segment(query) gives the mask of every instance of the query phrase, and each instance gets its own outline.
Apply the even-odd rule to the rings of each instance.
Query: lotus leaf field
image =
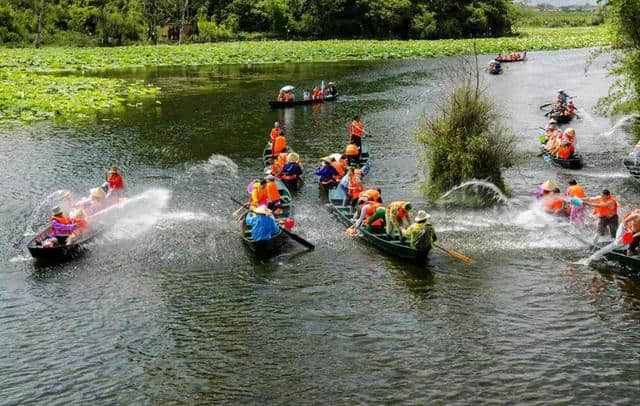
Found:
[[[64,119],[89,116],[97,112],[115,108],[126,103],[137,103],[143,99],[156,99],[159,89],[139,81],[134,82],[121,79],[101,77],[100,72],[104,70],[151,66],[316,62],[418,58],[470,54],[473,48],[473,40],[394,41],[360,40],[330,40],[326,41],[301,41],[235,42],[183,45],[142,45],[108,48],[49,47],[40,49],[26,48],[0,48],[0,121],[16,121],[27,122],[57,118]],[[612,41],[606,26],[557,29],[541,28],[524,28],[519,36],[475,40],[477,51],[481,54],[526,50],[548,50],[604,46]]]

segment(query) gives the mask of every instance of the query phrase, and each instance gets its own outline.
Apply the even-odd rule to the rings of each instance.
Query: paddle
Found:
[[[475,264],[476,262],[475,260],[456,251],[452,249],[445,248],[433,243],[433,246],[445,252],[452,257],[457,259],[468,264]]]
[[[542,104],[539,108],[540,110],[544,109],[544,108],[549,106],[553,104],[554,103],[548,103],[543,105]]]
[[[286,234],[295,241],[306,247],[311,250],[315,250],[315,246],[301,237],[297,235],[282,227],[278,224],[279,228]],[[231,200],[237,204],[240,205],[246,209],[248,214],[249,209],[248,205],[240,202],[232,197],[230,197]]]

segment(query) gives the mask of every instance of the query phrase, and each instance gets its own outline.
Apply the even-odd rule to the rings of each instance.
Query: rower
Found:
[[[265,177],[266,182],[267,182],[266,186],[268,206],[269,209],[275,211],[273,212],[277,214],[282,212],[283,210],[281,207],[281,197],[278,188],[277,184],[275,182],[275,178],[273,175],[269,175]]]
[[[387,206],[386,213],[386,232],[388,235],[393,237],[396,231],[397,231],[401,239],[403,239],[403,230],[407,228],[410,224],[409,218],[412,207],[411,203],[403,201],[394,201]]]
[[[124,189],[124,184],[122,176],[118,169],[115,165],[112,165],[108,172],[106,180],[108,184],[108,192],[106,197],[112,200],[117,201],[123,195]]]
[[[350,142],[356,144],[360,154],[361,152],[362,142],[361,138],[363,133],[367,136],[370,135],[364,130],[362,122],[360,120],[358,115],[355,115],[349,127],[349,134],[351,137]]]
[[[59,206],[54,206],[51,211],[52,215],[50,219],[51,226],[50,227],[50,234],[51,242],[54,246],[57,242],[61,244],[65,242],[69,236],[71,236],[75,227]]]
[[[287,163],[283,166],[282,171],[281,179],[284,181],[289,181],[293,182],[300,178],[303,173],[303,168],[300,162],[299,155],[296,153],[291,153],[287,155]]]
[[[247,215],[245,221],[247,225],[251,227],[251,233],[253,241],[263,241],[271,239],[275,235],[279,233],[280,229],[267,206],[263,205],[251,210]]]
[[[273,144],[278,136],[281,134],[281,130],[279,122],[275,122],[273,127],[270,133],[270,140],[271,144]]]
[[[274,158],[280,153],[285,151],[287,147],[287,143],[286,138],[283,132],[281,131],[279,135],[277,136],[272,144],[272,157],[275,157]]]
[[[416,216],[415,222],[402,232],[403,237],[409,237],[410,241],[410,246],[418,251],[418,260],[423,261],[425,260],[433,245],[438,240],[434,229],[432,225],[427,223],[427,221],[431,216],[423,210],[419,210]]]
[[[337,184],[335,177],[337,173],[336,169],[332,165],[331,158],[327,156],[322,158],[320,166],[315,170],[315,174],[320,177],[320,183],[326,188],[330,188],[336,186]]]
[[[568,103],[567,102],[570,97],[568,94],[566,94],[564,89],[559,89],[558,92],[557,101],[561,102],[561,103],[563,106]]]
[[[618,204],[614,196],[610,194],[609,190],[604,189],[601,194],[602,195],[592,198],[585,198],[583,201],[585,205],[589,205],[594,207],[594,213],[598,216],[599,220],[597,229],[597,233],[594,239],[594,245],[600,236],[604,236],[608,228],[611,238],[615,238],[619,222],[618,215]]]

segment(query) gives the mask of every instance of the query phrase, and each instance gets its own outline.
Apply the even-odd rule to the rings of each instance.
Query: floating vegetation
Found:
[[[82,117],[131,103],[131,99],[157,98],[158,89],[141,82],[134,82],[121,79],[99,77],[102,70],[154,66],[279,63],[420,58],[469,54],[474,40],[397,41],[359,40],[331,40],[327,41],[269,41],[267,46],[261,41],[195,44],[185,46],[165,45],[145,45],[105,48],[52,47],[39,49],[27,48],[0,48],[0,121],[15,120],[26,122],[58,118]],[[611,42],[605,26],[562,29],[527,28],[517,37],[477,39],[476,46],[479,54],[491,54],[505,51],[562,49],[601,46]]]

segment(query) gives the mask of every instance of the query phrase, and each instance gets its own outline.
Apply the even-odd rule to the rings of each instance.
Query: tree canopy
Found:
[[[345,38],[416,39],[459,38],[502,36],[510,33],[513,15],[511,0],[237,0],[33,0],[0,0],[0,43],[26,43],[34,41],[40,9],[44,3],[42,38],[43,43],[74,43],[102,45],[118,45],[129,42],[177,39],[182,12],[186,5],[185,14],[191,41],[210,41],[250,38],[312,39]]]

